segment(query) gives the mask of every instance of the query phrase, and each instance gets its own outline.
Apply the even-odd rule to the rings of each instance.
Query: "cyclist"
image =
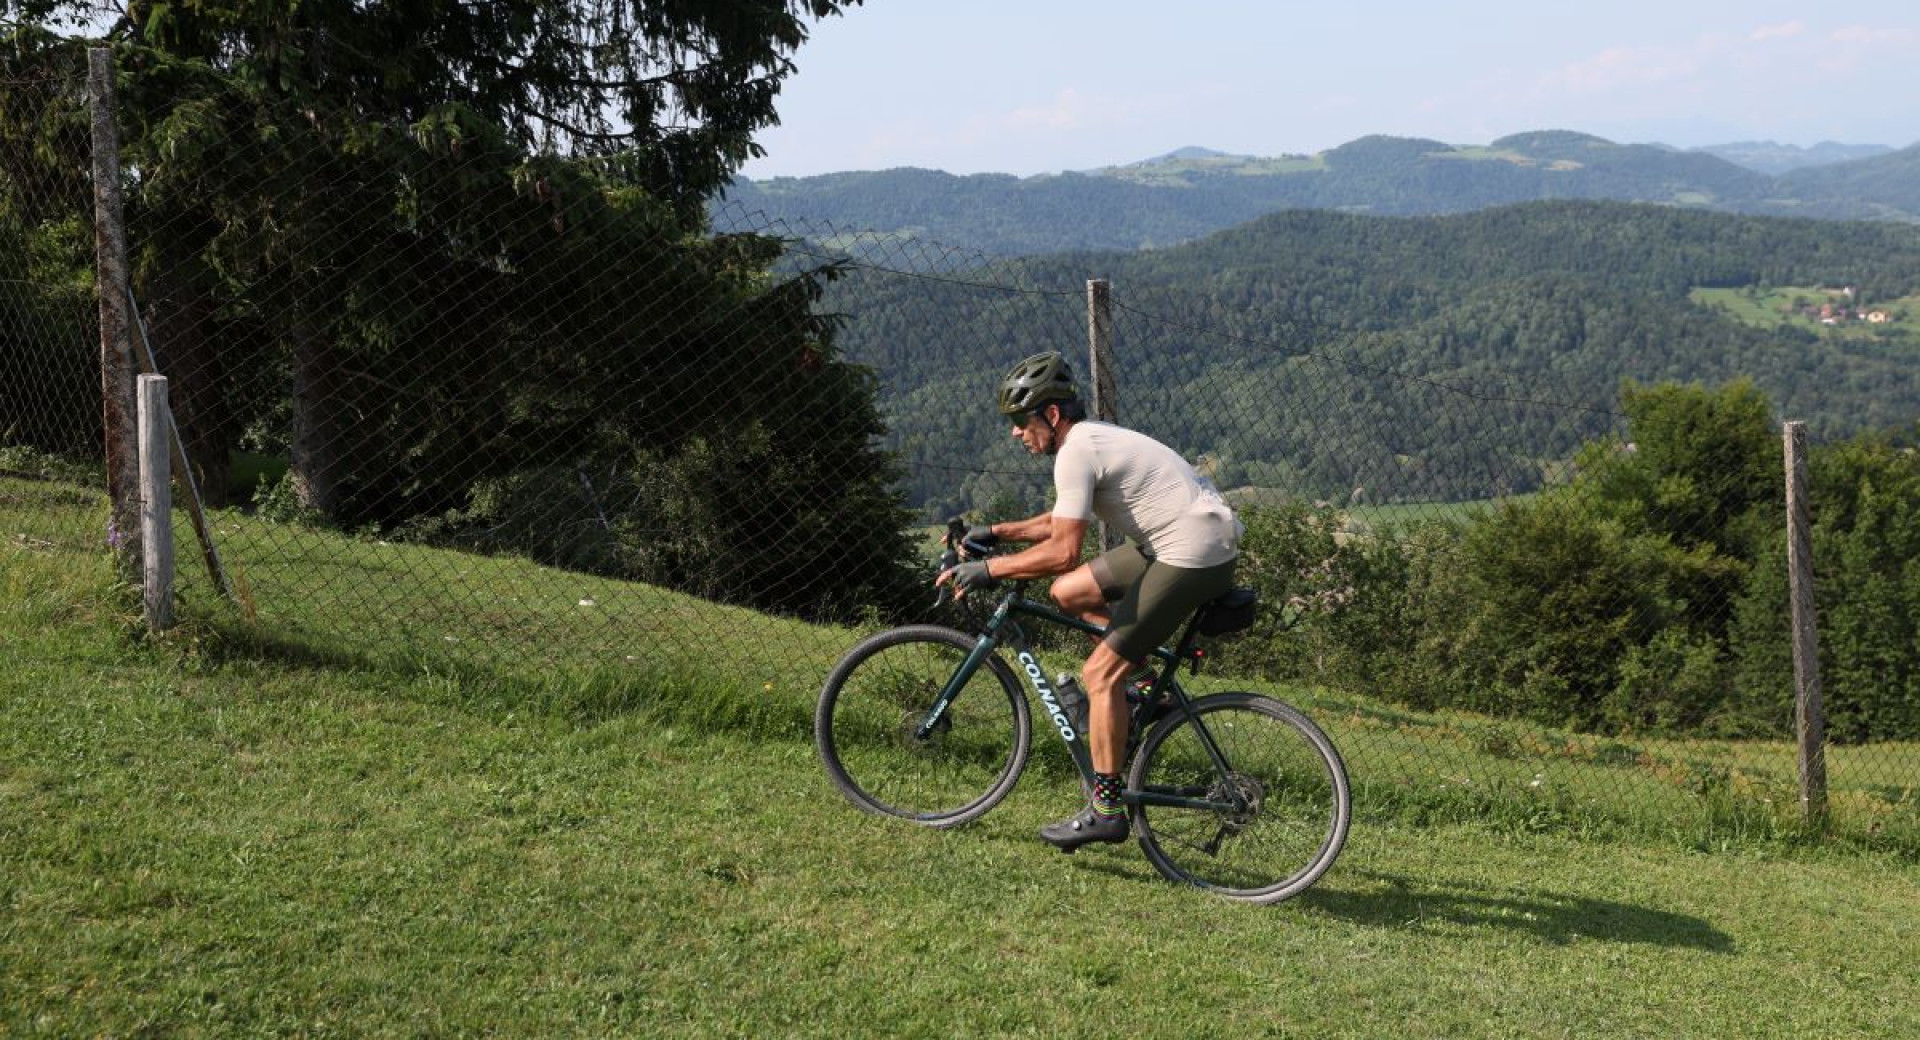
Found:
[[[1059,576],[1050,591],[1059,608],[1107,629],[1082,668],[1081,682],[1089,701],[1087,736],[1096,778],[1091,806],[1077,816],[1043,827],[1041,837],[1067,853],[1089,842],[1122,842],[1131,831],[1120,776],[1129,723],[1124,687],[1127,679],[1200,605],[1230,590],[1243,527],[1215,487],[1175,451],[1144,434],[1087,418],[1068,365],[1057,351],[1026,357],[1006,374],[999,389],[999,409],[1029,453],[1054,456],[1055,501],[1051,510],[1027,520],[972,526],[967,535],[968,548],[984,552],[1002,539],[1031,544],[1016,554],[963,562],[939,575],[935,582],[950,582],[958,596],[998,581]],[[1132,539],[1082,565],[1082,544],[1089,520],[1096,516]]]

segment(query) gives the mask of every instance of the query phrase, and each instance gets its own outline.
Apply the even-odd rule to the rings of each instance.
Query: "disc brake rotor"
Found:
[[[1252,824],[1261,815],[1266,789],[1264,783],[1255,777],[1236,772],[1214,785],[1208,795],[1209,799],[1232,802],[1238,804],[1241,808],[1221,811],[1222,826],[1236,832]]]

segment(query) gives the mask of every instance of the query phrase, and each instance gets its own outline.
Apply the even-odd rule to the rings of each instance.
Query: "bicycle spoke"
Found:
[[[863,809],[937,825],[949,825],[973,818],[1003,797],[1023,765],[1027,746],[1025,706],[1010,674],[990,664],[980,667],[930,727],[928,716],[973,643],[956,632],[924,626],[884,633],[857,646],[834,671],[816,714],[816,739],[831,780]]]
[[[1196,703],[1204,723],[1231,767],[1222,777],[1189,719],[1148,740],[1134,771],[1135,784],[1149,789],[1194,792],[1209,801],[1234,805],[1232,809],[1144,805],[1138,810],[1142,844],[1156,867],[1173,877],[1241,898],[1263,900],[1282,898],[1310,884],[1329,866],[1344,840],[1348,809],[1344,768],[1322,733],[1290,708],[1266,698],[1234,693]]]

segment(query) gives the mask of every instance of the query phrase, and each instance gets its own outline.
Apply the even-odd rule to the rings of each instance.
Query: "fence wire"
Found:
[[[956,620],[928,606],[933,531],[950,514],[1007,519],[1046,508],[1050,474],[1011,438],[992,408],[998,377],[1016,359],[1049,348],[1086,356],[1088,257],[998,260],[916,238],[770,218],[723,202],[701,224],[621,183],[604,162],[522,155],[495,143],[413,127],[351,141],[320,128],[265,140],[244,130],[260,113],[185,104],[124,119],[132,288],[236,594],[227,605],[204,573],[183,565],[181,595],[205,611],[236,612],[267,637],[337,654],[550,677],[579,673],[608,688],[644,691],[703,682],[739,702],[802,720],[820,678],[860,632],[903,621]],[[1321,719],[1348,756],[1365,811],[1457,804],[1510,812],[1544,825],[1632,817],[1762,826],[1794,815],[1791,668],[1777,643],[1788,608],[1706,549],[1726,540],[1729,516],[1675,508],[1651,537],[1629,538],[1619,518],[1593,519],[1567,489],[1634,451],[1616,404],[1501,376],[1408,370],[1363,331],[1328,340],[1298,333],[1285,299],[1225,299],[1172,284],[1112,285],[1118,420],[1175,446],[1225,490],[1250,526],[1241,579],[1264,593],[1262,624],[1221,650],[1204,689],[1269,681]],[[74,69],[0,72],[0,509],[24,526],[64,488],[98,481],[102,433],[86,100]],[[1835,823],[1856,834],[1920,833],[1915,740],[1897,712],[1827,749]],[[5,532],[15,538],[103,546],[104,506],[88,498],[88,529]],[[1858,689],[1828,689],[1843,718]]]

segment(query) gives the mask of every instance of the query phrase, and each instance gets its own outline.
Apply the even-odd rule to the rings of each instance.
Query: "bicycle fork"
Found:
[[[1007,642],[1014,652],[1025,680],[1068,749],[1079,771],[1090,784],[1094,773],[1089,747],[1084,734],[1079,731],[1061,703],[1054,684],[1046,678],[1044,670],[1026,642],[1023,632],[1015,625]],[[998,634],[1004,617],[998,613],[950,679],[915,734],[916,739],[927,740],[945,716],[951,705],[984,662],[1002,644]]]

